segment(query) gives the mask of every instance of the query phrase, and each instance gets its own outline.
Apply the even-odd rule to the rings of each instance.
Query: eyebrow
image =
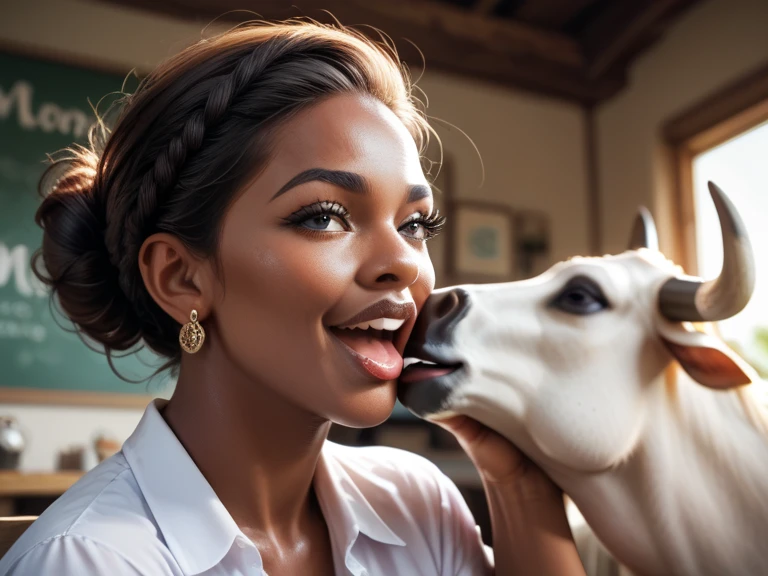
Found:
[[[278,190],[269,201],[271,201],[293,188],[311,181],[325,182],[357,194],[369,194],[371,190],[370,182],[360,174],[351,172],[318,168],[311,168],[296,175]],[[415,184],[408,187],[407,203],[411,203],[433,195],[430,186],[422,184]]]

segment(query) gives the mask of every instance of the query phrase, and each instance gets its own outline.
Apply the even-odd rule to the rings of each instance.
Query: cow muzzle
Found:
[[[453,393],[465,380],[466,372],[464,363],[454,345],[454,335],[457,326],[466,315],[471,305],[470,293],[461,288],[453,288],[434,292],[427,300],[417,320],[405,350],[404,357],[410,362],[399,377],[398,397],[402,404],[420,417],[435,415],[450,410],[450,400]]]

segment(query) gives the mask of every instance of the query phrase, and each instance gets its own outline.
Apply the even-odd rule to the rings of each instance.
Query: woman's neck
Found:
[[[250,380],[230,363],[210,362],[210,358],[184,357],[175,393],[164,411],[163,416],[240,528],[251,537],[275,541],[291,541],[321,514],[312,497],[311,487],[317,461],[331,423],[290,403],[271,388]]]

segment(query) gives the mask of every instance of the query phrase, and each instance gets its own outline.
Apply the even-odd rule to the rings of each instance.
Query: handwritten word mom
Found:
[[[29,247],[22,245],[18,245],[9,249],[4,243],[0,242],[0,289],[14,281],[16,290],[19,295],[27,297],[47,297],[47,291],[44,285],[34,275],[31,269]]]
[[[86,134],[90,124],[88,116],[81,110],[75,108],[65,109],[52,102],[43,102],[36,111],[33,107],[33,85],[23,80],[18,80],[12,86],[9,91],[5,91],[4,87],[0,86],[0,120],[6,120],[14,110],[19,126],[26,130],[32,130],[39,129],[47,133],[56,131],[79,138]]]

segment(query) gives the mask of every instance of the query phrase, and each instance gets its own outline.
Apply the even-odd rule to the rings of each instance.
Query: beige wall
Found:
[[[457,166],[454,189],[455,197],[505,203],[514,208],[546,212],[550,219],[552,258],[556,261],[577,254],[585,254],[589,252],[587,182],[585,147],[585,114],[579,106],[529,95],[466,80],[458,80],[444,75],[427,74],[420,84],[429,96],[429,114],[457,126],[452,128],[441,122],[433,122],[448,153],[456,158]],[[440,265],[440,258],[433,253],[436,267]]]
[[[456,161],[456,192],[457,196],[504,202],[512,206],[546,211],[550,216],[553,233],[552,250],[556,258],[587,252],[588,245],[583,113],[578,107],[438,74],[427,74],[420,84],[429,96],[429,114],[459,128],[436,124],[447,151]],[[199,36],[204,23],[186,23],[79,0],[28,0],[3,9],[0,21],[0,41],[76,56],[104,64],[145,70]],[[140,416],[141,411],[0,405],[0,413],[16,415],[26,431],[29,446],[22,463],[24,469],[49,469],[54,465],[56,450],[74,443],[89,444],[95,431],[106,430],[123,439],[130,433]],[[478,148],[484,164],[485,180],[482,185],[481,163],[473,146],[458,128],[465,131]],[[434,253],[438,275],[442,277],[441,254]]]
[[[708,0],[684,15],[661,41],[639,59],[632,68],[629,88],[599,108],[596,115],[598,142],[599,185],[601,194],[603,250],[610,253],[622,250],[628,238],[629,228],[638,204],[649,206],[659,222],[662,247],[672,255],[676,249],[668,233],[671,225],[671,204],[673,197],[668,176],[667,156],[664,152],[660,131],[663,123],[698,101],[768,61],[768,3],[764,0]]]

